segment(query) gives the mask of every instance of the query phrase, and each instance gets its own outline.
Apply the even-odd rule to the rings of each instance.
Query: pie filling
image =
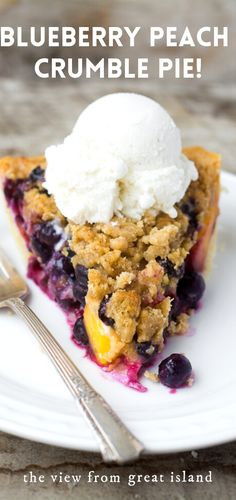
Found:
[[[72,340],[86,351],[90,358],[124,384],[141,391],[147,390],[139,381],[140,377],[155,361],[170,336],[187,332],[189,316],[197,309],[205,288],[203,275],[206,265],[218,211],[220,159],[218,155],[206,151],[201,148],[194,147],[185,149],[185,154],[194,161],[199,173],[199,179],[191,184],[184,197],[176,206],[178,216],[174,219],[163,213],[154,216],[149,210],[139,222],[114,216],[109,224],[88,224],[80,226],[66,220],[58,210],[53,199],[44,188],[44,177],[45,161],[43,157],[33,158],[3,158],[0,163],[5,198],[29,252],[28,275],[52,300],[56,301],[65,313],[72,332]]]

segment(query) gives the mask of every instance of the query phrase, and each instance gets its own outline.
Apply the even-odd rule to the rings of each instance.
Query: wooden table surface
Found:
[[[214,52],[209,55],[209,77],[200,82],[178,82],[168,79],[164,85],[157,81],[105,81],[75,82],[65,81],[56,83],[35,80],[32,75],[32,63],[35,53],[16,50],[8,55],[0,53],[0,155],[11,154],[41,154],[47,145],[61,141],[71,129],[81,109],[92,100],[108,92],[124,90],[141,92],[157,99],[172,115],[181,129],[184,145],[199,144],[222,154],[223,168],[236,173],[236,89],[229,60],[232,53],[232,46],[227,58],[221,50],[218,61]],[[98,455],[48,446],[5,434],[0,432],[0,500],[17,499],[81,499],[103,498],[149,500],[155,499],[188,500],[207,499],[232,500],[236,498],[236,442],[204,450],[168,455],[143,458],[137,464],[123,467],[105,466]],[[48,24],[56,25],[63,20],[69,26],[79,5],[75,0],[68,1],[66,8],[63,0],[56,0],[57,10],[53,2],[39,2],[0,0],[1,20],[1,25],[24,24],[34,24],[35,18],[39,24],[47,19]],[[154,0],[131,2],[108,2],[104,0],[97,5],[95,1],[83,1],[78,2],[82,8],[81,24],[86,25],[92,14],[98,26],[106,22],[112,25],[126,24],[126,15],[137,25],[150,22],[157,6]],[[177,474],[182,470],[195,474],[205,474],[212,470],[213,483],[175,483],[143,484],[132,487],[127,486],[128,475],[133,473],[146,474],[169,474],[172,470]],[[212,23],[232,23],[235,18],[235,5],[234,1],[199,0],[196,22],[201,25],[209,15]],[[88,484],[86,478],[91,469],[100,475],[120,474],[121,482],[117,484]],[[61,473],[82,474],[82,482],[77,486],[64,483],[53,484],[49,476]],[[45,482],[41,484],[26,484],[23,477],[31,471],[37,475],[44,474]],[[190,2],[179,0],[186,22],[193,22]],[[164,22],[168,19],[172,4],[169,0],[159,4]],[[168,25],[174,25],[173,14]],[[145,8],[148,3],[149,13]]]

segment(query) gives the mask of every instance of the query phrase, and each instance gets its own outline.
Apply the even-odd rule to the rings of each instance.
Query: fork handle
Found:
[[[121,464],[132,461],[138,458],[143,448],[142,444],[133,435],[122,422],[107,403],[92,387],[87,381],[77,367],[49,331],[29,307],[25,303],[21,298],[10,298],[3,303],[10,308],[26,322],[43,348],[49,356],[54,365],[74,397],[77,403],[82,409],[85,416],[96,435],[99,442],[101,453],[105,462],[115,462]]]

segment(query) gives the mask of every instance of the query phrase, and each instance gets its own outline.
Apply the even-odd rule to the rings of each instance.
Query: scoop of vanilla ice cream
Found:
[[[109,222],[114,214],[140,219],[146,210],[151,208],[156,214],[161,210],[172,217],[176,217],[175,203],[181,200],[192,180],[196,180],[198,175],[194,164],[181,154],[181,141],[180,132],[167,112],[155,101],[145,96],[129,93],[116,93],[102,97],[88,106],[80,115],[71,133],[61,145],[48,147],[45,152],[47,163],[45,187],[54,195],[56,203],[63,215],[78,224],[101,222]]]

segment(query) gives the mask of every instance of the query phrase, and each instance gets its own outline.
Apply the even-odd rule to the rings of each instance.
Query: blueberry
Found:
[[[157,345],[153,345],[150,341],[147,341],[138,343],[137,341],[136,345],[136,349],[138,354],[143,357],[147,359],[149,359],[153,356],[158,352],[158,347]]]
[[[164,344],[166,344],[168,337],[169,339],[170,334],[168,330],[168,328],[165,328],[163,332],[163,338]]]
[[[66,311],[69,311],[74,309],[75,305],[74,301],[70,299],[60,299],[60,293],[57,297],[56,295],[56,301],[60,306],[60,307]]]
[[[16,181],[7,178],[4,184],[4,193],[8,203],[12,204],[14,208],[18,208],[17,207],[22,200],[23,198],[23,193],[21,188],[22,182],[18,180]]]
[[[196,207],[195,202],[193,198],[188,199],[186,202],[182,204],[181,209],[184,214],[188,216],[191,221],[196,219]]]
[[[53,270],[57,270],[60,274],[64,274],[68,277],[72,278],[73,279],[75,274],[73,266],[69,258],[61,253],[58,252],[54,254],[53,259]]]
[[[183,278],[179,282],[177,286],[177,296],[187,307],[192,308],[196,308],[204,292],[205,288],[205,283],[203,278],[198,272],[193,271],[185,274]]]
[[[5,197],[6,197],[9,202],[11,198],[12,199],[16,191],[17,183],[17,182],[10,179],[6,179],[5,183],[4,184],[4,191]]]
[[[164,271],[168,276],[170,278],[180,278],[183,276],[184,272],[184,268],[185,268],[184,264],[183,264],[176,269],[174,266],[174,264],[167,258],[165,259],[157,258],[158,263],[163,267]]]
[[[39,257],[40,257],[41,261],[45,263],[46,262],[51,258],[52,253],[52,249],[48,246],[40,241],[36,235],[33,235],[31,238],[31,244],[32,248]]]
[[[73,287],[73,292],[74,298],[80,302],[83,307],[85,304],[85,297],[87,293],[88,289],[88,270],[85,266],[81,265],[77,265],[75,269],[75,281]]]
[[[33,235],[31,238],[31,243],[34,250],[39,256],[43,262],[47,262],[51,257],[54,249],[54,245],[60,240],[61,236],[56,230],[54,225],[50,222],[45,222],[40,224],[36,224],[33,229]]]
[[[106,313],[106,308],[107,304],[110,299],[111,295],[106,295],[108,296],[105,296],[100,304],[100,305],[98,313],[99,317],[103,323],[104,323],[109,326],[114,326],[114,322],[115,323],[113,319],[108,317]]]
[[[175,321],[179,315],[184,310],[184,306],[178,297],[174,297],[171,303],[170,317],[170,321],[171,320]]]
[[[51,193],[50,195],[47,190],[44,188],[39,188],[38,190],[40,194],[44,194],[48,197],[50,198],[51,197]]]
[[[55,266],[53,266],[49,275],[48,287],[50,291],[51,295],[62,308],[66,310],[73,309],[76,305],[73,295],[72,290],[72,281],[70,277],[66,273],[59,269]],[[50,264],[51,266],[51,261]]]
[[[72,265],[70,259],[59,252],[54,252],[52,256],[51,260],[47,267],[49,274],[49,286],[51,293],[55,298],[55,299],[63,308],[67,310],[75,306],[75,302],[72,289],[73,285],[74,277],[74,270]]]
[[[76,321],[73,328],[73,333],[74,337],[79,344],[83,346],[87,346],[89,345],[89,341],[84,324],[83,318],[81,317],[76,320]]]
[[[44,176],[45,172],[43,168],[40,166],[36,166],[31,172],[29,176],[29,179],[33,182],[42,181],[40,182],[44,181]]]
[[[67,251],[68,257],[71,259],[74,255],[75,257],[75,252],[69,248],[68,247]]]
[[[87,282],[88,274],[88,270],[85,266],[78,264],[75,269],[75,273],[76,279],[83,281],[83,280]]]
[[[158,375],[161,383],[166,386],[172,388],[178,388],[185,385],[191,375],[192,371],[192,367],[190,362],[183,354],[172,354],[161,362],[159,366],[159,371]]]
[[[40,242],[45,244],[53,248],[56,243],[61,239],[61,234],[56,231],[55,226],[53,223],[48,221],[37,225],[35,226],[34,230],[37,237]]]
[[[56,291],[58,291],[58,292],[64,289],[68,284],[68,276],[63,272],[55,266],[53,266],[50,273],[50,280],[52,284]]]
[[[50,290],[51,294],[58,303],[65,309],[71,306],[74,302],[73,300],[70,281],[65,273],[62,272],[57,269],[53,269],[50,274],[49,279],[48,286]]]
[[[197,228],[198,228],[198,224],[196,208],[194,200],[191,198],[181,206],[181,208],[183,213],[188,216],[189,220],[189,231],[192,235]]]

